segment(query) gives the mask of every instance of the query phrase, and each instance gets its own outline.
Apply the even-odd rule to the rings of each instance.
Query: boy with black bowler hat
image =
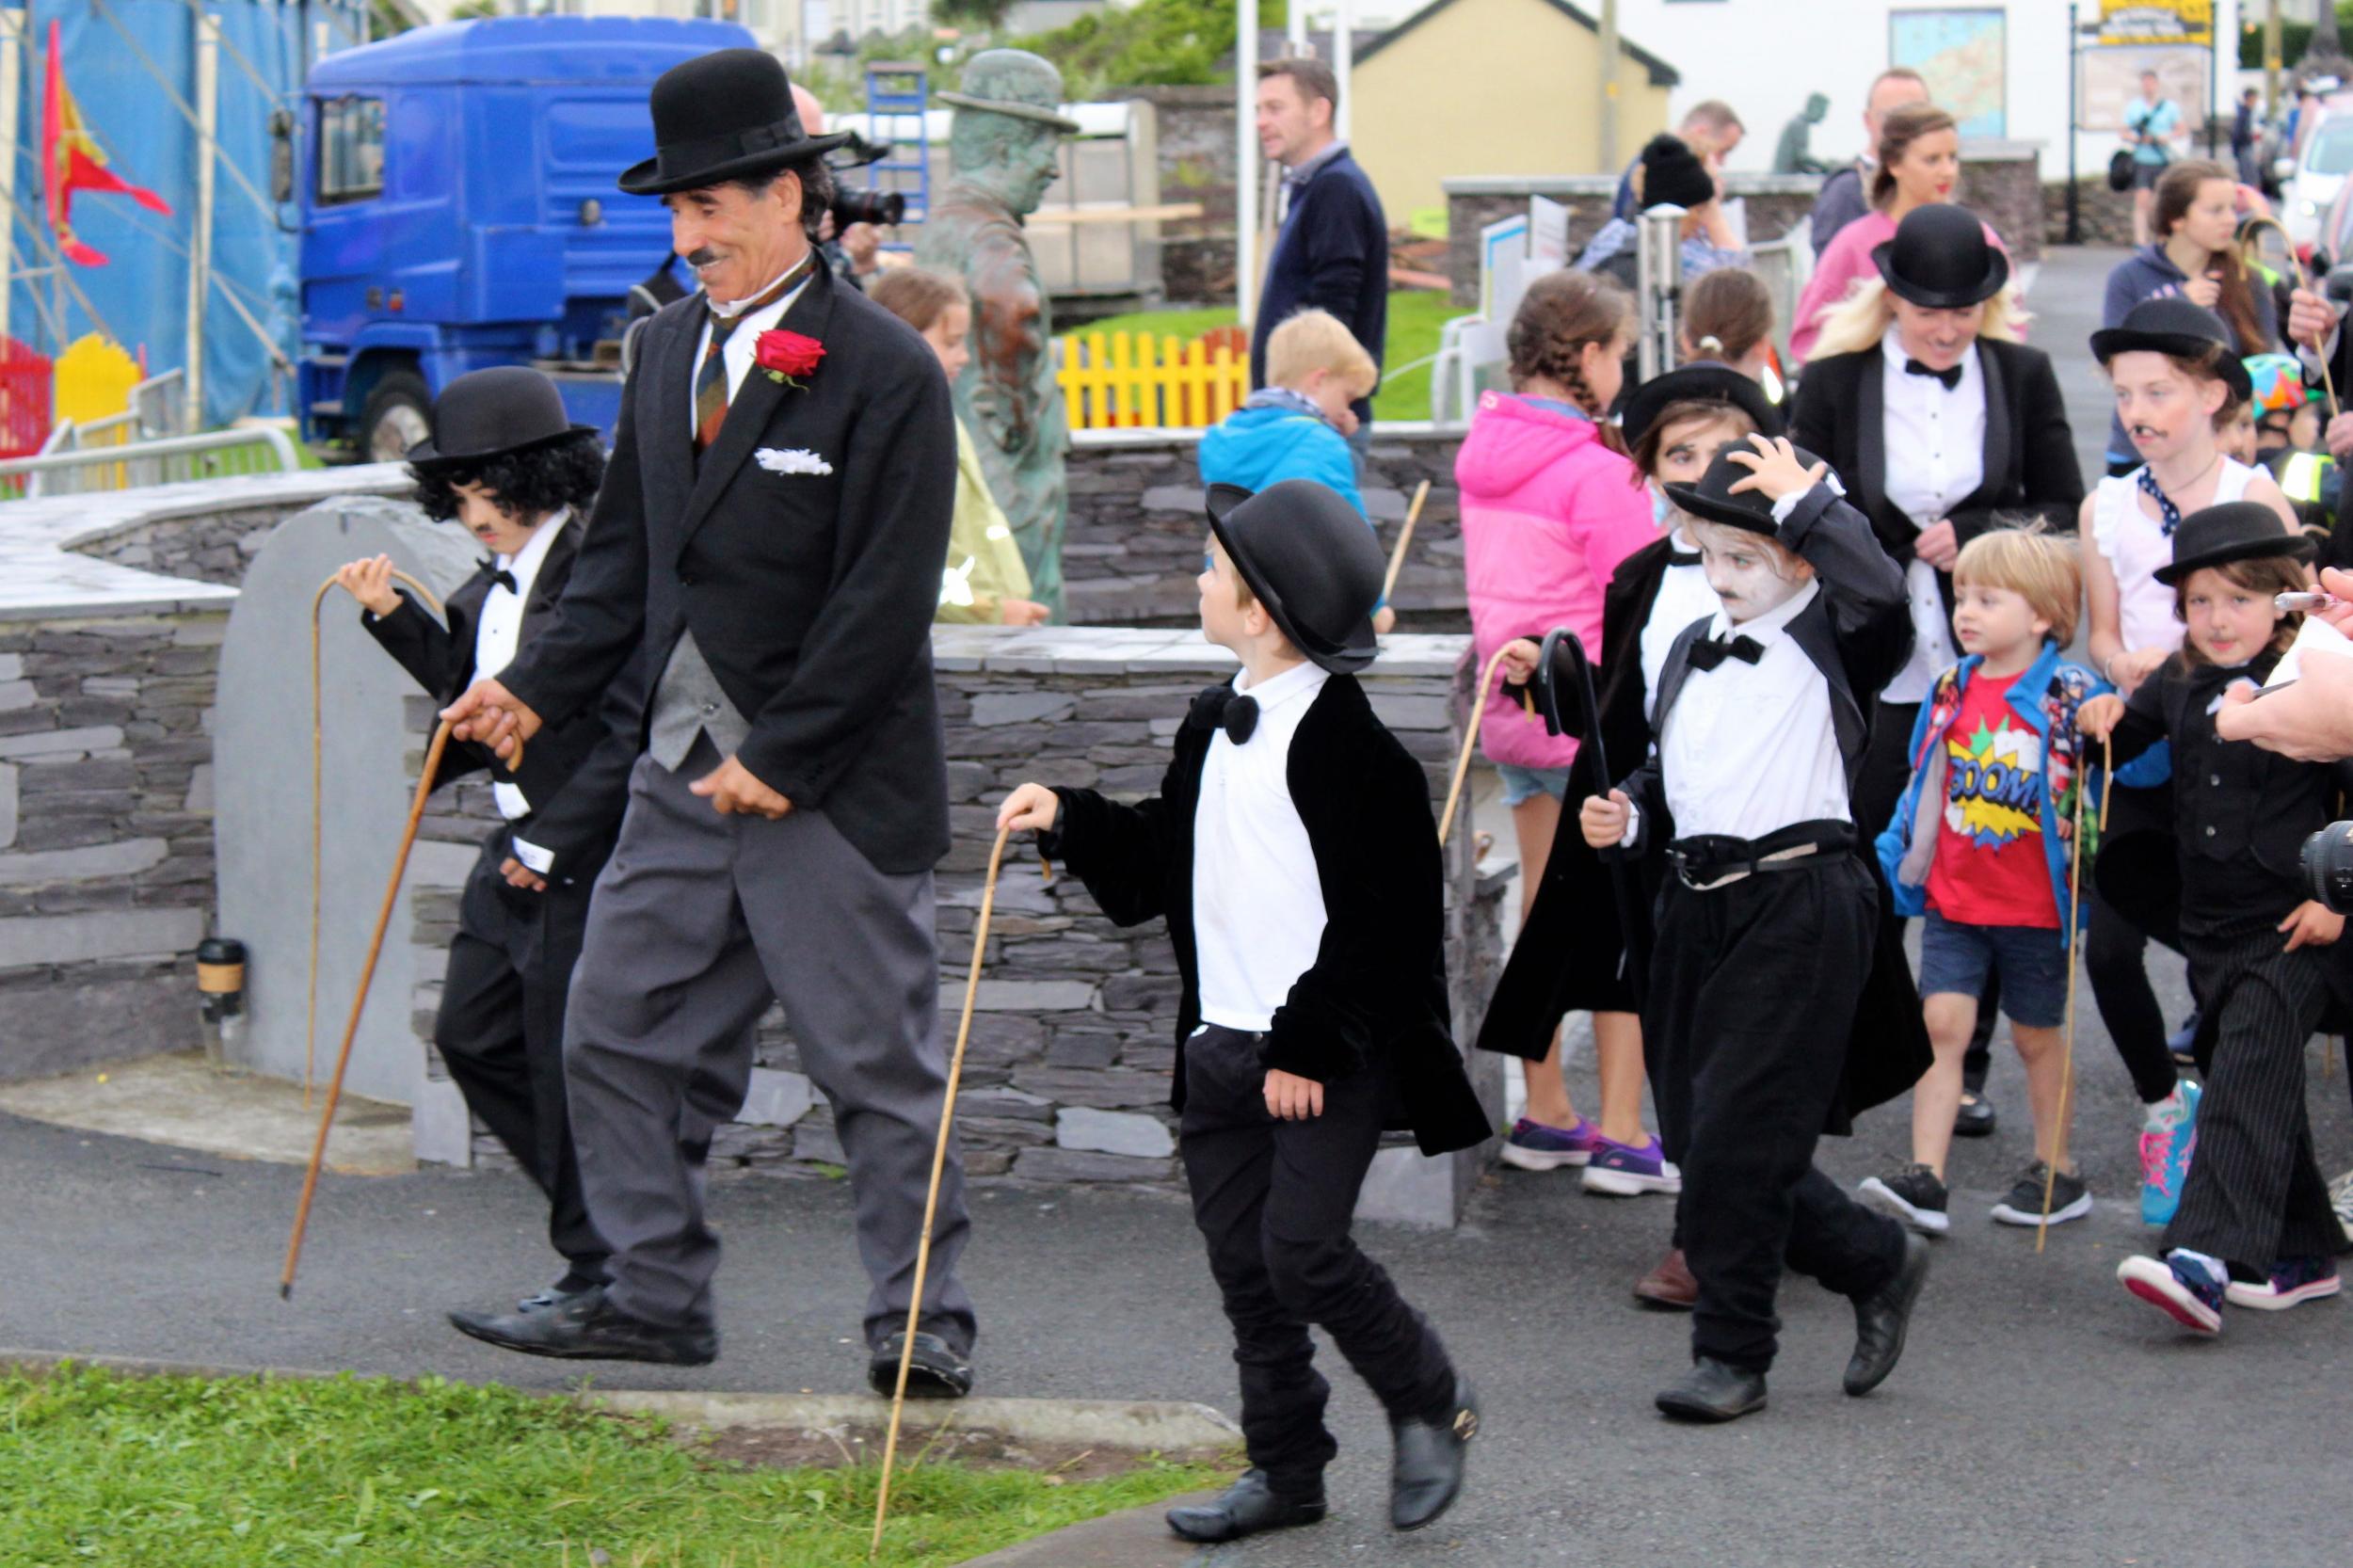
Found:
[[[488,834],[461,896],[458,931],[451,945],[433,1041],[472,1114],[492,1131],[550,1198],[550,1239],[568,1267],[555,1285],[522,1299],[515,1310],[533,1315],[602,1285],[609,1251],[586,1211],[568,1115],[562,1049],[567,991],[584,932],[589,893],[618,832],[635,745],[636,683],[625,674],[607,701],[537,735],[511,772],[482,746],[460,743],[445,750],[435,787],[487,767],[503,822]],[[446,629],[394,588],[389,556],[348,563],[337,579],[361,603],[363,627],[438,701],[448,702],[480,676],[494,675],[551,622],[576,557],[584,516],[600,483],[605,462],[596,429],[570,424],[554,383],[528,367],[495,367],[460,376],[445,387],[434,408],[434,435],[408,451],[421,505],[434,520],[457,522],[493,554],[445,602]]]
[[[1432,1524],[1456,1498],[1479,1406],[1435,1333],[1349,1235],[1358,1192],[1384,1128],[1410,1127],[1429,1156],[1476,1145],[1493,1133],[1449,1033],[1441,862],[1424,772],[1377,718],[1353,672],[1370,664],[1385,563],[1378,544],[1345,500],[1314,480],[1289,480],[1257,494],[1224,485],[1209,489],[1210,558],[1199,580],[1204,637],[1241,656],[1242,673],[1195,698],[1159,795],[1130,807],[1084,790],[1021,784],[1000,808],[999,825],[1039,830],[1041,851],[1066,863],[1117,924],[1166,918],[1182,981],[1174,1103],[1193,1208],[1235,1336],[1249,1471],[1210,1504],[1170,1511],[1170,1528],[1186,1540],[1216,1543],[1324,1517],[1321,1472],[1337,1449],[1321,1418],[1330,1387],[1313,1368],[1309,1324],[1321,1325],[1386,1408],[1395,1438],[1390,1522],[1402,1531]]]
[[[1812,1163],[1817,1137],[1915,1080],[1928,1064],[1901,1042],[1917,1038],[1860,1017],[1874,954],[1878,890],[1859,859],[1849,794],[1867,743],[1867,699],[1911,648],[1902,578],[1859,513],[1839,499],[1824,465],[1785,440],[1757,436],[1717,456],[1698,485],[1670,484],[1666,493],[1685,514],[1721,608],[1678,635],[1662,666],[1651,723],[1657,749],[1622,787],[1584,801],[1579,827],[1596,850],[1665,841],[1672,871],[1660,897],[1642,1029],[1664,1136],[1683,1165],[1677,1230],[1697,1284],[1691,1374],[1656,1397],[1661,1413],[1679,1419],[1723,1422],[1763,1407],[1778,1322],[1773,1304],[1785,1263],[1852,1300],[1858,1338],[1843,1382],[1849,1395],[1867,1394],[1894,1369],[1928,1265],[1927,1242],[1858,1205]]]

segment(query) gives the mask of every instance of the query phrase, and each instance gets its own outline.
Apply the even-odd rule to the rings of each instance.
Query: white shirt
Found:
[[[801,282],[776,300],[744,316],[724,343],[721,352],[730,404],[755,363],[756,340],[760,333],[776,328],[801,294],[823,260],[814,258]],[[689,368],[690,393],[688,407],[690,437],[696,427],[692,390],[707,353],[712,328],[707,314],[697,337],[696,348]],[[728,304],[706,300],[708,312],[732,318],[737,312]],[[780,274],[753,294],[755,298],[775,286],[788,274]]]
[[[1236,692],[1256,698],[1261,712],[1248,743],[1237,746],[1223,730],[1212,736],[1203,768],[1196,812],[1193,890],[1201,1011],[1203,1022],[1248,1032],[1264,1032],[1300,977],[1314,965],[1327,919],[1314,851],[1288,785],[1288,755],[1295,733],[1328,678],[1326,670],[1305,663],[1252,687],[1245,672],[1235,679]]]
[[[1644,684],[1644,717],[1654,718],[1659,683],[1666,658],[1678,635],[1695,622],[1718,613],[1721,601],[1706,583],[1704,567],[1697,564],[1671,564],[1664,569],[1657,593],[1639,640],[1641,664]],[[1695,553],[1697,548],[1679,525],[1672,536],[1671,549],[1680,553]]]
[[[1934,376],[1909,374],[1898,333],[1892,326],[1882,337],[1884,491],[1889,502],[1923,528],[1946,518],[1952,508],[1977,489],[1983,478],[1983,452],[1987,417],[1980,351],[1974,347],[1961,361],[1961,379],[1949,391]],[[1913,656],[1881,694],[1891,702],[1916,703],[1925,699],[1938,673],[1958,662],[1937,569],[1915,558],[1905,570],[1915,636]]]
[[[524,611],[542,564],[569,517],[568,508],[559,509],[538,527],[518,553],[496,556],[496,567],[513,576],[517,586],[513,590],[495,583],[485,596],[475,632],[474,648],[475,679],[497,676],[516,658]],[[494,801],[503,817],[512,822],[528,814],[532,808],[520,789],[510,783],[493,783]]]
[[[1659,741],[1662,779],[1670,813],[1679,836],[1723,835],[1753,840],[1798,823],[1821,820],[1851,821],[1845,766],[1833,722],[1827,679],[1785,629],[1822,590],[1816,581],[1771,612],[1734,628],[1720,607],[1705,636],[1748,636],[1764,648],[1756,664],[1727,657],[1714,671],[1689,671]]]

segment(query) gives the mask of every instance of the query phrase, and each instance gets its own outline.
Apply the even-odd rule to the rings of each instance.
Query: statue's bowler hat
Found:
[[[718,50],[682,62],[663,72],[649,93],[657,152],[620,175],[618,188],[632,195],[663,195],[750,177],[824,153],[846,143],[848,135],[808,136],[801,125],[785,69],[774,56],[754,48]]]

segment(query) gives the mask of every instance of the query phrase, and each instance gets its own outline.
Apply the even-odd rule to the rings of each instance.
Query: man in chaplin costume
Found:
[[[950,530],[956,453],[950,391],[918,334],[834,279],[812,244],[830,187],[821,157],[841,138],[804,134],[782,67],[760,51],[725,49],[671,68],[650,94],[658,154],[620,177],[623,191],[660,196],[702,291],[651,317],[625,391],[612,462],[554,625],[495,680],[478,682],[447,711],[461,733],[501,751],[588,705],[632,659],[642,657],[650,695],[619,843],[596,889],[565,1043],[571,1109],[590,1214],[612,1247],[610,1285],[554,1310],[470,1324],[475,1336],[528,1353],[701,1365],[714,1358],[717,1240],[704,1222],[704,1162],[715,1124],[741,1103],[753,1064],[744,1032],[775,997],[784,1003],[807,1074],[830,1101],[855,1193],[857,1245],[872,1284],[862,1325],[872,1385],[890,1385],[906,1317],[946,1073],[937,1035],[933,866],[949,846],[943,744],[927,639]],[[944,1178],[909,1391],[950,1398],[968,1391],[974,1319],[955,1269],[968,1229],[960,1168],[952,1160]]]
[[[1050,303],[1023,226],[1058,173],[1061,140],[1080,128],[1059,112],[1063,82],[1052,64],[1022,50],[998,49],[977,54],[965,68],[962,91],[933,95],[956,109],[950,136],[953,173],[919,231],[917,262],[964,280],[972,302],[971,358],[954,388],[992,494],[1004,512],[1032,579],[1032,598],[1064,616],[1061,551],[1069,510],[1064,467],[1069,440],[1064,399],[1054,378]]]

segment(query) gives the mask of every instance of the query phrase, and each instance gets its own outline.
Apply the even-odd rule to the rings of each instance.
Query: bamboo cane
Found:
[[[982,902],[975,926],[963,1010],[951,1060],[915,1267],[908,1318],[891,1403],[869,1560],[878,1555],[886,1523],[891,1479],[916,1337],[919,1331],[936,1204],[950,1142],[961,1072],[973,1016],[1001,860],[1011,827],[1000,827],[991,849]]]
[[[2061,1081],[2057,1130],[2052,1157],[2046,1163],[2046,1176],[2035,1248],[2039,1255],[2045,1247],[2057,1172],[2066,1157],[2071,1128],[2073,1059],[2076,1017],[2077,959],[2080,937],[2081,871],[2086,787],[2078,765],[2071,851],[2067,996],[2065,1004]],[[2113,775],[2111,740],[2104,735],[2101,799],[2096,823],[2105,829]]]
[[[323,1163],[324,1156],[361,1015],[436,773],[450,736],[451,723],[442,719],[432,736],[365,960],[330,1081],[288,1244],[280,1283],[281,1299],[290,1299],[307,1223]]]
[[[1487,689],[1509,647],[1507,642],[1487,663],[1473,692],[1470,715],[1465,728],[1465,733],[1438,824],[1438,840],[1441,846],[1446,843],[1475,747],[1482,718]]]
[[[1431,481],[1424,479],[1418,486],[1410,504],[1402,526],[1393,550],[1385,579],[1382,598],[1385,603],[1391,600],[1419,516],[1431,490]]]
[[[2249,219],[2247,226],[2249,232],[2263,228],[2274,229],[2281,234],[2288,260],[2296,274],[2297,289],[2312,293],[2310,279],[2296,249],[2293,238],[2279,220],[2266,215]],[[2340,409],[2324,338],[2311,344],[2320,364],[2329,414],[2332,419]]]

